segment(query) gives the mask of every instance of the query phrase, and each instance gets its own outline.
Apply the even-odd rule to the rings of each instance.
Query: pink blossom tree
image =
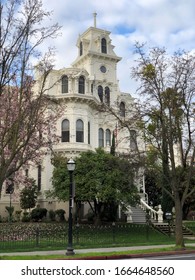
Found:
[[[8,0],[5,5],[0,3],[0,195],[2,190],[3,184],[6,180],[13,180],[18,183],[23,182],[22,171],[32,164],[38,165],[42,157],[50,149],[52,149],[52,144],[56,142],[57,138],[55,129],[57,120],[61,111],[61,106],[48,97],[46,83],[48,76],[53,67],[53,49],[49,49],[43,56],[39,51],[39,47],[44,40],[54,38],[59,34],[60,28],[58,24],[49,25],[44,26],[44,21],[51,17],[51,13],[46,11],[40,0]],[[34,62],[39,61],[37,69],[42,75],[35,93]]]

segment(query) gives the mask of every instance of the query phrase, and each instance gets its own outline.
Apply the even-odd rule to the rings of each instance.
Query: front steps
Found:
[[[131,221],[132,223],[141,224],[146,224],[146,213],[141,207],[137,205],[136,207],[132,207],[131,205]],[[171,234],[173,235],[175,231],[175,225],[173,225],[169,227],[169,225],[167,222],[163,223],[158,223],[152,220],[151,221],[151,222],[155,229],[159,231],[164,234],[169,236]],[[190,238],[195,239],[195,234],[189,229],[184,226],[183,227],[183,234],[184,238]]]
[[[138,206],[134,207],[131,206],[132,216],[132,222],[134,223],[145,224],[146,222],[146,215],[145,211]]]
[[[175,225],[173,225],[169,227],[168,223],[159,223],[161,224],[156,223],[152,225],[154,226],[154,228],[166,235],[174,234],[175,230]],[[194,233],[189,229],[184,226],[183,227],[183,234],[184,238],[191,238],[195,237]]]

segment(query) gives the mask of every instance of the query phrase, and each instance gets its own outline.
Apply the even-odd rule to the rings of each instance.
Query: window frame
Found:
[[[82,74],[79,78],[78,83],[78,93],[81,94],[85,94],[85,78]]]
[[[80,49],[80,56],[84,55],[83,54],[83,42],[81,40],[79,45]]]
[[[107,85],[105,88],[105,104],[109,106],[110,106],[110,89]]]
[[[99,128],[98,133],[98,146],[100,147],[104,147],[104,132],[103,128]]]
[[[106,146],[111,146],[111,133],[110,129],[106,129],[105,133],[106,135]]]
[[[107,42],[106,38],[103,37],[101,40],[101,53],[107,54]]]
[[[61,142],[70,142],[70,123],[68,119],[64,119],[61,123]],[[64,126],[65,121],[68,125],[66,127],[66,125]]]
[[[67,75],[63,75],[61,78],[61,92],[62,94],[67,93],[68,93],[68,89],[69,91],[68,86],[68,76]]]
[[[84,143],[84,123],[82,119],[77,119],[76,124],[76,142],[80,143]],[[81,123],[81,127],[80,125]]]
[[[103,88],[100,84],[98,87],[98,95],[101,102],[103,102]]]
[[[121,117],[125,117],[125,102],[121,101],[119,106],[120,114]]]

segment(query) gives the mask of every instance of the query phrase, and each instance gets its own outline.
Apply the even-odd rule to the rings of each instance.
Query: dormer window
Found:
[[[98,95],[101,102],[103,102],[103,88],[100,84],[98,87]]]
[[[105,104],[109,106],[110,106],[110,91],[109,87],[105,87]]]
[[[101,43],[101,52],[106,54],[107,52],[107,42],[105,38],[102,38]]]
[[[121,117],[125,117],[125,103],[123,102],[120,103],[120,109],[119,107],[120,111],[120,115]]]
[[[80,56],[84,55],[83,54],[83,44],[84,43],[80,42]]]
[[[85,92],[85,77],[84,76],[80,76],[79,79],[78,91],[80,94],[84,94]]]
[[[68,93],[68,76],[66,75],[64,75],[61,80],[61,89],[62,93]]]

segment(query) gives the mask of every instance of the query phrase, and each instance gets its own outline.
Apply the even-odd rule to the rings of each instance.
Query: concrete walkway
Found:
[[[160,248],[173,247],[175,244],[167,245],[149,245],[141,246],[121,247],[115,247],[103,248],[83,249],[75,249],[75,254],[84,253],[93,253],[98,252],[96,253],[105,252],[117,252],[139,250],[143,250]],[[14,256],[18,255],[16,256],[32,255],[30,256],[37,255],[65,255],[66,253],[66,248],[65,248],[61,250],[49,251],[42,251],[22,252],[16,252],[4,253],[0,253],[0,256]],[[185,245],[190,246],[194,246],[195,249],[195,243],[188,243]]]

